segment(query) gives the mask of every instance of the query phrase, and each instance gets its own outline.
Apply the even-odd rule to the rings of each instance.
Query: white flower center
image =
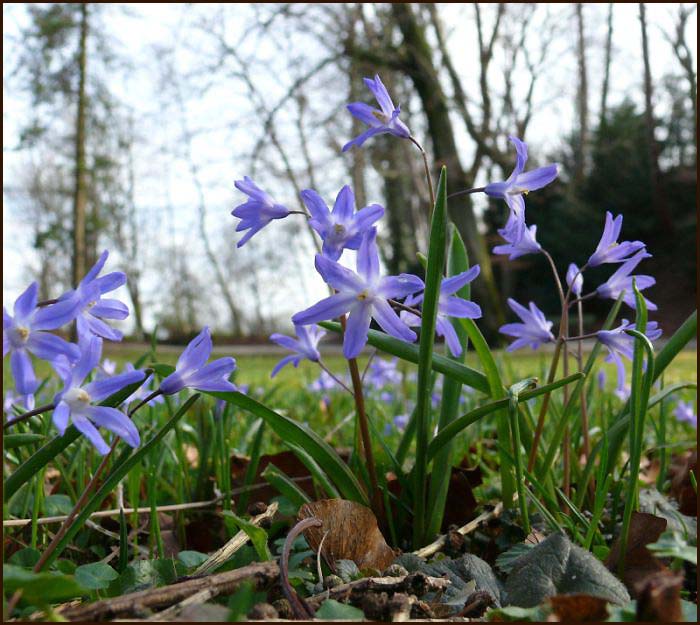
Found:
[[[369,298],[370,294],[368,290],[366,289],[357,294],[357,298],[358,300],[363,301]]]
[[[84,389],[77,387],[73,387],[66,392],[63,397],[64,401],[74,408],[83,406],[90,403],[91,401],[90,395]]]
[[[345,234],[346,230],[346,228],[341,224],[335,224],[333,227],[334,234],[341,236]]]
[[[389,121],[389,117],[385,114],[384,113],[377,110],[373,110],[375,111],[372,111],[372,115],[377,119],[384,124],[387,124]]]

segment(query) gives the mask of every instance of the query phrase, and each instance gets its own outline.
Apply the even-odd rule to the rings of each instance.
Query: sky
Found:
[[[198,65],[210,42],[192,27],[193,17],[188,6],[168,4],[121,4],[108,6],[106,22],[115,49],[133,63],[128,72],[118,72],[108,80],[115,93],[133,109],[144,140],[136,157],[138,205],[144,210],[144,230],[152,240],[171,242],[196,254],[193,266],[207,291],[211,290],[210,272],[194,235],[197,225],[197,190],[187,163],[177,155],[165,154],[164,146],[178,146],[183,128],[170,109],[164,112],[160,90],[169,83],[157,80],[158,69],[153,61],[153,46],[175,48],[175,71],[185,73]],[[255,268],[261,294],[258,302],[248,286],[239,290],[243,306],[261,305],[267,314],[285,317],[324,296],[325,287],[308,263],[313,253],[307,234],[297,225],[295,236],[288,225],[260,233],[246,247],[236,251],[234,245],[238,237],[230,210],[242,199],[233,187],[233,181],[248,173],[248,153],[257,136],[248,129],[256,112],[243,89],[232,90],[230,82],[210,85],[204,97],[186,101],[189,130],[207,129],[193,141],[192,152],[204,191],[208,213],[207,230],[217,245],[230,241],[228,252],[234,266]],[[562,34],[550,50],[536,98],[535,114],[527,137],[540,155],[556,149],[574,124],[573,101],[576,89],[575,37],[565,34],[573,27],[570,18],[573,4],[549,6],[554,22],[561,22]],[[27,113],[27,98],[13,90],[8,75],[17,51],[17,35],[25,19],[22,5],[4,5],[3,172],[5,190],[11,187],[27,156],[14,150],[22,120]],[[615,104],[627,97],[641,103],[641,50],[637,4],[616,4],[610,104]],[[3,304],[10,304],[31,280],[36,264],[31,248],[30,229],[5,191],[3,198]],[[466,85],[477,86],[472,8],[447,3],[441,10],[453,59]],[[597,115],[607,5],[585,5],[592,116]],[[676,62],[662,33],[670,29],[675,4],[647,4],[653,78],[657,79]],[[259,69],[256,76],[268,102],[274,103],[284,91],[289,77],[279,77],[279,48],[263,37],[248,43]],[[331,201],[344,174],[341,159],[327,160],[319,149],[320,171],[319,191]],[[228,5],[225,37],[235,42],[252,10],[252,5]],[[144,288],[149,309],[157,310],[159,275],[145,272]],[[218,15],[218,5],[196,5],[198,20]],[[688,38],[695,60],[697,56],[697,24],[692,18]],[[289,185],[279,183],[280,201],[295,203]],[[282,115],[281,139],[293,143],[293,132]],[[213,315],[221,311],[218,294],[206,294]],[[457,139],[467,154],[473,149],[466,134]],[[144,270],[156,260],[148,250],[143,255]],[[262,176],[265,182],[275,184],[274,172]],[[301,45],[310,46],[304,53],[313,57],[313,45],[306,40]],[[524,78],[515,76],[516,89],[524,88]],[[312,113],[322,108],[322,103],[311,104]],[[657,104],[657,114],[663,115],[662,103]],[[280,253],[285,271],[280,275]],[[119,295],[127,299],[125,288]]]

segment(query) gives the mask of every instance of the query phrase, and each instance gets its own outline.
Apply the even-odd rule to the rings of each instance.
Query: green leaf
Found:
[[[44,509],[46,516],[53,516],[66,515],[70,513],[73,507],[73,503],[70,497],[64,494],[53,494],[55,495],[50,495],[45,498]]]
[[[666,530],[659,538],[656,542],[647,545],[647,549],[655,553],[658,557],[667,558],[677,558],[691,563],[697,566],[697,547],[688,544],[680,534],[671,530]]]
[[[177,558],[187,569],[196,567],[200,565],[207,560],[208,560],[208,556],[205,554],[197,551],[191,550],[186,550],[179,552]]]
[[[488,395],[490,391],[487,379],[482,373],[467,366],[455,362],[445,357],[434,353],[431,365],[433,370],[446,376],[459,381],[463,384]],[[419,360],[419,346],[392,337],[382,332],[370,329],[368,333],[368,344],[379,350],[397,357],[403,360],[417,364]],[[330,331],[340,334],[342,330],[338,322],[324,322],[317,324]]]
[[[27,547],[19,550],[10,557],[8,561],[10,564],[30,569],[32,569],[36,563],[40,558],[40,553],[36,548]]]
[[[334,486],[324,471],[304,449],[291,443],[287,444],[309,471],[318,484],[323,488],[328,498],[341,498],[340,494]]]
[[[43,446],[22,464],[5,480],[3,490],[4,500],[8,501],[17,490],[53,459],[60,454],[72,443],[80,437],[80,432],[71,424],[62,436],[57,436]],[[100,403],[101,406],[114,407],[118,406],[137,390],[148,377],[148,375],[141,381],[127,386]]]
[[[300,424],[285,416],[279,414],[247,396],[237,392],[207,392],[212,396],[226,401],[246,410],[263,419],[272,430],[279,436],[282,441],[294,444],[306,451],[325,471],[345,499],[368,505],[367,496],[356,477],[331,446],[314,432],[305,426]]]
[[[128,449],[124,451],[131,454],[121,462],[117,462],[98,490],[88,501],[82,509],[47,561],[46,566],[50,565],[66,547],[71,541],[93,512],[97,510],[102,502],[113,490],[121,480],[155,448],[175,425],[180,418],[185,415],[194,403],[199,399],[200,395],[196,394],[187,400],[159,431],[145,444],[132,452]]]
[[[453,445],[451,440],[434,458],[431,470],[428,498],[428,519],[426,531],[427,536],[437,535],[442,525],[453,460]],[[441,430],[454,420],[458,413],[462,383],[446,376],[443,386],[438,423],[438,429]],[[469,263],[466,248],[455,225],[450,223],[451,239],[447,262],[447,274],[449,278],[469,270]],[[446,345],[446,357],[463,365],[466,355],[468,338],[466,332],[457,319],[448,321],[455,328],[462,350],[461,356],[453,356]],[[466,300],[470,299],[470,285],[466,283],[455,295]]]
[[[269,463],[266,467],[261,476],[294,505],[298,508],[305,503],[310,503],[311,499],[306,494],[296,483],[273,464]]]
[[[92,590],[100,590],[108,587],[112,581],[118,578],[118,573],[110,565],[100,562],[78,566],[75,571],[75,579],[82,587]]]
[[[496,558],[495,563],[498,568],[506,574],[510,573],[516,561],[522,556],[529,552],[534,546],[534,544],[528,543],[519,543],[502,553]]]
[[[228,606],[230,611],[228,615],[229,622],[243,622],[247,621],[247,615],[256,603],[265,601],[266,597],[265,593],[256,592],[253,584],[249,581],[244,581],[229,599]]]
[[[118,596],[154,587],[163,586],[174,583],[176,579],[186,574],[187,570],[179,561],[167,559],[156,559],[152,560],[137,560],[129,564],[126,570],[110,585],[108,593],[111,596]]]
[[[413,542],[414,548],[420,547],[427,537],[426,532],[428,519],[426,513],[427,500],[426,479],[428,461],[427,453],[431,407],[431,397],[430,388],[434,341],[441,282],[445,263],[447,212],[446,167],[442,166],[435,204],[432,216],[421,320],[419,351],[416,408],[416,439],[415,462],[413,470],[414,484],[414,497]]]
[[[253,524],[239,517],[231,511],[225,510],[223,512],[224,516],[232,518],[238,526],[240,530],[244,531],[251,541],[259,557],[263,561],[268,561],[273,559],[268,546],[268,537],[267,533],[264,529]]]
[[[73,577],[54,572],[47,572],[35,573],[7,563],[3,568],[3,587],[6,595],[10,595],[21,588],[23,600],[35,605],[45,605],[49,603],[66,600],[86,594],[85,589],[80,586]]]
[[[498,410],[507,409],[510,401],[508,397],[477,408],[457,418],[437,434],[430,443],[428,449],[428,458],[432,459],[438,451],[464,429],[481,418]],[[584,378],[584,374],[579,372],[551,383],[522,393],[518,395],[517,402],[525,402],[535,397],[555,390],[573,382],[579,381]]]
[[[31,433],[22,433],[18,434],[3,434],[3,446],[5,450],[9,450],[35,443],[38,443],[43,441],[47,438],[43,435]]]
[[[364,620],[364,614],[361,609],[345,604],[339,602],[332,599],[328,599],[324,601],[316,612],[315,618],[325,620]]]

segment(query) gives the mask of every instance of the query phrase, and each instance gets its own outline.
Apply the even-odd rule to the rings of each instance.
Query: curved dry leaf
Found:
[[[304,536],[311,547],[316,553],[326,531],[327,535],[322,546],[322,556],[333,569],[337,560],[353,560],[360,570],[369,569],[384,570],[394,561],[395,555],[393,551],[387,544],[379,529],[375,515],[369,508],[357,503],[341,499],[326,499],[304,504],[299,510],[298,519],[316,517],[323,522],[323,526],[310,528],[304,531]]]

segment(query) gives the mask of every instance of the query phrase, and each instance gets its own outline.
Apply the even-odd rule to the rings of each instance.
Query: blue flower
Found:
[[[604,231],[595,251],[590,257],[587,262],[587,266],[594,267],[606,263],[612,263],[623,262],[627,260],[633,255],[646,246],[642,241],[629,241],[617,242],[622,226],[623,216],[619,215],[613,219],[612,214],[608,211],[606,217]]]
[[[23,395],[33,394],[38,385],[29,353],[41,359],[52,361],[61,355],[75,361],[81,354],[78,347],[47,331],[56,329],[72,321],[78,312],[78,301],[73,298],[37,309],[38,297],[38,286],[34,281],[15,301],[12,317],[3,306],[3,357],[10,353],[10,365],[18,394]]]
[[[546,186],[558,176],[559,168],[558,164],[551,164],[527,172],[523,171],[528,158],[527,145],[516,137],[509,135],[509,139],[516,147],[516,165],[510,176],[506,181],[490,183],[484,189],[485,193],[491,197],[504,199],[514,214],[524,217],[524,200],[523,195]]]
[[[33,410],[35,406],[35,398],[33,394],[20,395],[16,393],[11,389],[7,391],[3,405],[4,411],[8,416],[12,416],[12,411],[15,406],[20,407],[25,411]]]
[[[537,349],[542,343],[552,342],[556,339],[550,331],[553,323],[547,320],[541,310],[532,302],[529,303],[529,310],[509,297],[507,301],[510,307],[518,316],[522,321],[522,323],[513,323],[502,325],[498,332],[517,338],[505,349],[508,351],[513,351],[528,345],[533,349]]]
[[[608,280],[597,288],[596,292],[600,297],[610,299],[616,300],[622,291],[624,291],[623,301],[629,306],[634,309],[636,308],[636,301],[632,286],[633,279],[636,283],[637,289],[641,291],[654,285],[656,280],[651,276],[645,275],[630,275],[634,270],[641,260],[652,256],[642,249],[632,257],[626,260]],[[652,311],[657,310],[657,306],[645,298],[647,308]]]
[[[309,390],[315,392],[326,393],[325,392],[339,389],[339,384],[330,374],[325,371],[321,371],[319,377],[311,382],[308,387]]]
[[[440,291],[436,324],[436,334],[444,338],[453,356],[458,357],[463,351],[457,334],[449,318],[465,318],[474,319],[481,318],[482,314],[479,305],[454,295],[457,291],[475,279],[480,274],[480,266],[476,265],[466,271],[442,280],[440,287]],[[402,311],[401,318],[410,326],[420,326],[422,320],[418,316],[408,311]],[[419,305],[423,300],[423,294],[406,298],[405,305],[410,306]]]
[[[290,211],[283,205],[276,203],[267,193],[262,190],[248,177],[244,176],[243,180],[235,181],[235,187],[247,195],[249,199],[244,203],[235,207],[231,214],[241,220],[236,228],[236,232],[249,230],[237,244],[240,249],[248,240],[272,220],[286,217]]]
[[[311,326],[295,326],[295,330],[297,339],[281,334],[275,333],[270,336],[270,340],[285,348],[295,352],[279,361],[273,369],[270,377],[274,378],[279,371],[289,363],[293,363],[294,367],[298,367],[301,359],[307,359],[313,362],[318,362],[320,359],[320,354],[317,348],[319,341],[327,333],[317,326],[313,325]]]
[[[372,228],[364,237],[357,254],[357,273],[321,255],[316,255],[315,265],[325,282],[335,289],[336,293],[292,317],[292,321],[297,325],[305,325],[335,318],[349,312],[343,346],[343,353],[346,358],[355,358],[366,344],[370,322],[373,317],[383,330],[392,336],[411,342],[416,340],[416,334],[402,323],[387,300],[394,298],[403,298],[424,288],[424,282],[416,276],[408,274],[396,276],[379,276],[379,258],[376,242],[376,228]]]
[[[310,224],[323,240],[322,254],[328,258],[335,261],[339,259],[344,249],[358,250],[362,237],[376,221],[384,215],[384,208],[376,203],[368,206],[356,212],[354,195],[350,187],[346,185],[341,189],[336,198],[332,213],[328,208],[324,201],[316,191],[308,189],[301,192],[301,196],[311,215]]]
[[[129,314],[129,308],[119,300],[108,298],[102,298],[103,294],[113,291],[126,283],[126,277],[125,273],[117,271],[98,277],[106,262],[109,253],[106,249],[95,264],[85,276],[74,291],[70,291],[59,298],[59,302],[77,299],[79,303],[79,311],[76,319],[78,336],[97,336],[114,341],[122,341],[123,333],[109,326],[103,319],[122,320],[127,318]]]
[[[529,227],[525,224],[524,203],[522,207],[517,213],[512,211],[504,228],[498,230],[499,235],[506,240],[507,244],[493,247],[493,254],[505,255],[509,255],[509,259],[513,260],[521,256],[534,253],[539,253],[541,250],[541,246],[536,240],[537,225],[533,225]]]
[[[345,152],[353,146],[361,146],[366,140],[375,135],[386,133],[392,134],[401,138],[408,138],[412,135],[406,125],[399,119],[400,107],[395,107],[387,90],[377,73],[374,79],[364,78],[365,84],[374,95],[380,108],[378,109],[361,102],[350,103],[346,106],[352,115],[370,127],[369,129],[343,146],[342,151]]]
[[[634,344],[635,338],[625,332],[636,329],[636,325],[631,323],[624,318],[621,325],[611,330],[602,330],[597,333],[598,340],[608,348],[608,354],[605,360],[615,364],[617,371],[617,385],[614,393],[621,399],[626,399],[629,395],[629,387],[625,385],[625,368],[621,355],[630,360],[633,360]],[[658,327],[658,323],[654,321],[648,321],[645,334],[652,342],[661,336],[662,332]]]
[[[368,385],[375,389],[380,389],[389,385],[397,385],[401,383],[402,375],[398,368],[398,359],[394,358],[390,360],[386,360],[376,356],[370,363],[366,378]]]
[[[152,373],[133,394],[127,398],[126,403],[128,404],[135,401],[143,401],[153,393],[152,382],[153,384],[154,378]],[[164,402],[164,399],[162,395],[156,395],[147,402],[147,405],[153,406]],[[135,371],[135,366],[131,363],[128,362],[124,364],[123,373],[129,373]]]
[[[185,388],[192,388],[203,391],[235,391],[236,387],[227,379],[236,367],[235,359],[228,357],[221,358],[206,364],[212,350],[212,342],[209,328],[205,326],[201,332],[191,341],[180,356],[176,364],[175,371],[164,379],[159,386],[159,390],[166,395],[174,394]]]
[[[697,430],[697,415],[694,410],[692,402],[687,402],[680,400],[677,404],[674,412],[674,416],[678,421],[688,423]]]
[[[583,276],[578,267],[575,263],[571,263],[568,268],[566,275],[566,282],[575,296],[580,297],[583,285]]]
[[[102,339],[93,336],[82,343],[82,353],[75,364],[62,370],[64,386],[54,399],[56,407],[53,412],[52,419],[60,434],[64,434],[70,421],[88,438],[100,454],[105,455],[110,449],[95,426],[103,427],[120,437],[131,447],[137,447],[140,442],[139,432],[129,417],[115,408],[93,405],[93,402],[100,402],[130,384],[143,380],[145,373],[140,370],[132,371],[108,378],[104,378],[85,384],[85,380],[89,374],[99,363],[102,349]]]
[[[402,415],[398,415],[393,418],[391,423],[386,424],[384,431],[384,436],[389,436],[394,429],[399,432],[403,432],[406,428],[411,417],[407,414]]]

